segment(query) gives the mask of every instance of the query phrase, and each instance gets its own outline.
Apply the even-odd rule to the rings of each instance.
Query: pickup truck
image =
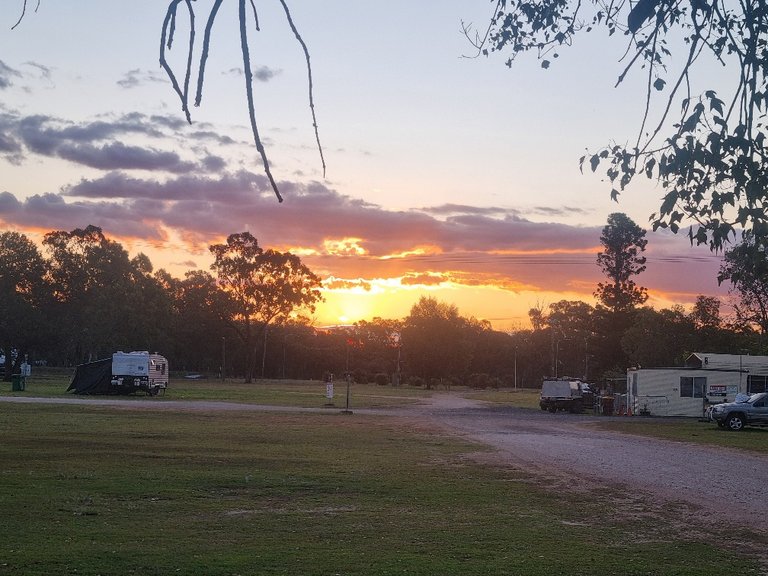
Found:
[[[710,414],[710,418],[717,423],[719,427],[735,431],[742,430],[744,426],[750,425],[759,426],[768,426],[768,393],[765,392],[761,393],[753,394],[743,401],[719,404],[713,406]]]
[[[594,395],[588,384],[577,380],[562,378],[559,379],[548,379],[543,381],[539,403],[541,410],[549,411],[553,413],[559,410],[565,410],[574,413],[581,413],[585,407],[591,407],[594,400]]]

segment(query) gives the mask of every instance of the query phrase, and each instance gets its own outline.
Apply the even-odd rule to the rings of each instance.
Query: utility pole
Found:
[[[226,360],[226,349],[225,338],[223,335],[221,338],[221,378],[223,382],[226,378],[225,372]]]

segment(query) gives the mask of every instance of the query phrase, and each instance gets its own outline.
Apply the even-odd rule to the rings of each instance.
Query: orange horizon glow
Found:
[[[438,246],[423,244],[410,250],[375,256],[369,253],[362,238],[351,236],[325,240],[322,246],[284,247],[275,248],[296,254],[323,279],[321,289],[325,301],[318,304],[313,319],[316,326],[347,324],[375,318],[403,319],[420,297],[427,295],[457,306],[461,315],[489,321],[494,329],[505,331],[530,327],[528,312],[531,308],[546,307],[561,300],[578,300],[595,306],[594,292],[598,278],[592,269],[584,276],[578,266],[568,271],[567,281],[552,280],[552,274],[562,273],[561,264],[553,268],[538,262],[539,258],[578,255],[587,263],[600,248],[576,249],[559,247],[549,249],[480,251],[466,254],[446,253]],[[132,236],[121,237],[104,232],[107,237],[122,244],[132,256],[141,251],[149,256],[155,270],[164,269],[179,278],[192,269],[208,269],[211,261],[208,245],[227,240],[225,235],[207,236],[165,230],[161,240],[138,239]],[[650,287],[648,304],[658,308],[668,308],[678,304],[689,306],[698,294],[693,291]],[[49,230],[31,228],[21,231],[38,244]],[[462,269],[455,265],[478,260],[477,267]],[[525,257],[536,257],[538,267]],[[503,256],[521,257],[508,259]]]

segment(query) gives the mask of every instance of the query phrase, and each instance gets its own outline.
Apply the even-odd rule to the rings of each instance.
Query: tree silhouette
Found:
[[[726,252],[717,278],[720,283],[727,281],[731,284],[731,292],[735,294],[738,300],[735,306],[737,319],[744,324],[758,326],[764,339],[768,334],[768,257],[765,246],[757,242],[752,234],[747,234],[742,242]]]
[[[598,0],[498,0],[490,24],[480,32],[465,24],[465,33],[480,53],[507,52],[509,67],[518,55],[534,51],[544,68],[549,68],[561,48],[573,44],[579,35],[598,29],[626,35],[626,50],[619,55],[624,67],[615,84],[621,84],[632,70],[644,74],[645,104],[636,138],[629,144],[612,144],[581,157],[582,168],[603,169],[612,185],[611,195],[615,199],[639,175],[656,181],[665,192],[658,212],[651,215],[654,228],[669,228],[676,232],[682,223],[688,223],[691,242],[708,243],[712,249],[719,249],[735,235],[736,227],[751,229],[758,240],[768,236],[768,157],[763,150],[768,130],[766,107],[768,79],[768,11],[764,0],[745,0],[736,3],[723,0],[619,0],[608,3]],[[691,86],[710,82],[712,77],[699,67],[702,61],[733,68],[732,79],[720,96],[713,86],[694,94]]]
[[[312,312],[316,303],[322,299],[319,289],[320,279],[305,266],[297,256],[269,249],[265,251],[258,244],[257,239],[247,232],[229,235],[225,244],[213,244],[209,248],[215,259],[211,267],[217,274],[218,284],[229,296],[231,303],[226,309],[227,319],[245,347],[247,362],[246,382],[252,381],[255,367],[255,346],[257,341],[265,336],[268,325],[276,321],[286,321],[295,310],[305,308]]]
[[[637,286],[632,278],[645,270],[645,257],[640,255],[646,248],[645,231],[623,213],[614,213],[609,216],[600,239],[605,251],[599,253],[597,259],[598,264],[609,280],[605,283],[599,283],[595,294],[600,302],[615,313],[626,312],[647,300],[646,288]]]

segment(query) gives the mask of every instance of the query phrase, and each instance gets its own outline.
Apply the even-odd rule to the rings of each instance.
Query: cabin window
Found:
[[[166,365],[165,363],[161,363],[160,366],[160,371],[161,375],[164,375],[165,373]]]
[[[749,375],[747,378],[747,393],[750,394],[759,393],[768,391],[768,376],[762,375]]]
[[[691,398],[703,398],[706,385],[706,377],[680,377],[680,397]]]

